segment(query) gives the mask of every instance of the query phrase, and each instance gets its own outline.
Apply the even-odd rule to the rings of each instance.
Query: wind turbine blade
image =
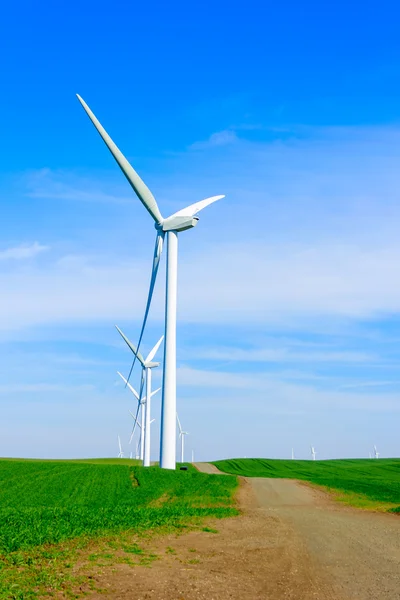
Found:
[[[151,192],[121,152],[102,126],[91,110],[82,98],[77,93],[77,98],[110,151],[117,163],[139,199],[155,221],[159,224],[163,223],[163,218],[161,214],[156,201]]]
[[[117,372],[117,373],[125,383],[126,385],[132,392],[139,401],[139,395],[135,389],[133,387],[125,378],[120,372]]]
[[[179,428],[180,433],[179,435],[183,434],[182,433],[182,429],[181,424],[177,413],[176,416]]]
[[[150,422],[150,424],[154,422],[155,420],[156,419],[152,419]]]
[[[131,415],[135,422],[138,427],[141,428],[141,424],[140,423],[134,414],[129,410],[130,415]]]
[[[219,196],[214,196],[195,203],[184,208],[170,216],[168,219],[172,217],[189,217],[195,215],[202,210],[207,206],[225,197],[225,195],[217,195]]]
[[[120,334],[128,346],[135,355],[139,360],[141,362],[142,366],[145,366],[145,362],[143,357],[139,351],[137,349],[129,340],[119,328],[118,326],[115,326],[117,330]],[[129,378],[128,376],[128,380],[129,382]]]
[[[160,346],[164,338],[164,334],[159,340],[155,346],[153,348],[148,355],[145,360],[146,363],[151,362]]]
[[[154,391],[152,392],[150,397],[152,397],[161,390],[161,387],[158,388]]]
[[[139,397],[140,395],[139,404],[145,401],[145,396],[143,399],[143,393],[145,382],[145,369],[142,369],[141,381],[140,386]]]
[[[158,271],[160,261],[163,248],[163,242],[165,234],[162,232],[158,232],[156,238],[153,260],[152,272],[151,277],[148,296],[141,330],[137,347],[138,353],[140,346],[142,340],[150,308],[153,294]],[[132,372],[135,364],[136,358],[135,354],[128,377],[128,382]],[[137,357],[139,358],[139,354]]]
[[[138,407],[137,410],[136,415],[134,418],[135,421],[133,427],[130,438],[129,442],[130,444],[132,440],[135,432],[136,424],[138,424],[138,415],[140,407],[140,403],[138,403]],[[134,415],[131,412],[132,416]]]

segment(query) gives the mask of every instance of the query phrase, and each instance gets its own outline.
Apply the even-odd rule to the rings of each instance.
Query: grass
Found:
[[[145,469],[136,465],[133,460],[112,460],[66,461],[0,460],[0,598],[19,599],[45,597],[45,590],[58,590],[78,579],[75,564],[83,549],[94,543],[96,548],[92,553],[92,564],[112,562],[116,551],[122,551],[124,563],[140,560],[140,564],[150,564],[156,557],[144,555],[132,537],[151,531],[166,529],[170,531],[184,528],[204,517],[223,517],[237,514],[231,503],[236,485],[236,478],[223,478],[199,473],[190,466],[188,471],[168,471],[153,467]]]
[[[339,501],[361,508],[390,511],[400,513],[400,459],[381,459],[377,460],[357,459],[314,461],[257,459],[230,459],[219,461],[214,463],[221,471],[232,474],[253,477],[287,478],[307,481],[333,491]]]

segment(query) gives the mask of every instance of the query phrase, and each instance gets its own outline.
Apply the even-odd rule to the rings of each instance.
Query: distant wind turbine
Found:
[[[378,451],[377,452],[377,448],[375,444],[374,447],[374,458],[377,459],[378,459],[380,455]]]
[[[293,461],[295,457],[294,454],[294,450],[292,447],[292,456],[291,457]]]
[[[116,328],[128,346],[133,353],[138,359],[142,367],[142,380],[140,392],[140,397],[142,393],[144,381],[144,376],[146,379],[146,394],[145,413],[144,436],[144,457],[143,466],[147,467],[150,466],[150,428],[151,402],[151,370],[159,366],[160,362],[152,362],[154,357],[164,338],[164,336],[161,337],[145,359],[144,359],[142,355],[117,326]]]
[[[132,441],[133,435],[135,433],[135,429],[136,425],[139,427],[140,433],[139,440],[138,444],[136,448],[136,458],[139,458],[139,444],[141,445],[140,447],[140,451],[142,451],[142,445],[141,443],[144,438],[144,436],[143,425],[139,423],[139,421],[130,409],[129,413],[133,419],[134,423],[130,439],[129,438],[129,443],[133,442]],[[151,419],[149,426],[153,423],[154,423],[155,419]],[[160,388],[157,389],[152,395],[156,394],[159,390]],[[143,460],[143,455],[141,455],[139,460]]]
[[[145,424],[145,415],[146,395],[141,399],[139,394],[121,373],[118,370],[117,373],[121,378],[136,398],[138,402],[138,406],[137,410],[136,417],[131,413],[135,420],[135,424],[134,424],[130,438],[129,443],[131,443],[134,435],[136,424],[140,427],[140,460],[144,461],[144,442],[145,438],[144,434]],[[152,398],[162,388],[158,388],[150,394]],[[138,418],[138,414],[140,410],[141,414],[141,423],[139,423]]]
[[[157,232],[154,251],[152,271],[147,302],[141,331],[138,343],[139,350],[150,307],[163,247],[164,238],[167,237],[167,254],[165,304],[165,344],[162,392],[160,466],[167,469],[175,469],[176,465],[176,337],[177,301],[178,243],[178,233],[188,230],[196,226],[199,220],[197,214],[207,206],[224,197],[223,195],[214,196],[195,203],[173,214],[167,218],[163,217],[152,193],[117,147],[83,99],[77,94],[78,99],[134,191],[154,221],[155,227]],[[131,369],[131,373],[135,359],[134,358]]]
[[[176,416],[179,428],[179,436],[181,440],[181,461],[183,464],[184,460],[184,437],[189,434],[188,433],[188,432],[182,430],[181,424],[179,419],[178,414]]]
[[[124,456],[124,455],[121,445],[120,437],[118,434],[118,439],[119,451],[118,458],[123,458]]]
[[[311,452],[312,460],[315,461],[316,459],[316,454],[315,449],[312,445],[311,447]]]

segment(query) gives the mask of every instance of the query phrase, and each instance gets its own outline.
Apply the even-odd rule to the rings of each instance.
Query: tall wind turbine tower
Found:
[[[134,191],[152,218],[157,232],[149,291],[142,328],[137,347],[139,349],[150,306],[162,251],[164,238],[167,238],[166,286],[165,297],[165,344],[162,395],[160,460],[160,468],[175,469],[176,463],[176,341],[177,295],[178,245],[178,234],[196,226],[200,217],[196,215],[207,206],[224,197],[223,195],[214,196],[193,204],[177,212],[166,218],[162,216],[154,196],[112,140],[83,99],[77,94],[78,99],[119,166]]]
[[[378,451],[377,452],[377,448],[375,444],[374,447],[374,458],[377,459],[378,459],[380,455]]]
[[[295,458],[294,454],[294,450],[292,447],[292,452],[291,459],[294,460]]]
[[[311,447],[311,452],[312,460],[315,461],[316,459],[316,454],[315,449],[312,445]]]

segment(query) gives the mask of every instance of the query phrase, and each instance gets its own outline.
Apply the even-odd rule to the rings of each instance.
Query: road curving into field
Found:
[[[264,577],[268,577],[275,561],[285,554],[290,557],[290,567],[286,582],[276,600],[287,598],[328,598],[340,600],[400,600],[400,516],[375,513],[344,507],[332,501],[329,496],[306,485],[292,480],[260,478],[241,478],[249,492],[240,501],[245,514],[252,514],[254,518],[262,518],[270,523],[270,531],[265,530],[266,535],[276,536],[276,557],[270,551]],[[218,469],[213,465],[197,462],[196,467],[201,471],[209,473],[218,473]],[[305,579],[309,579],[309,591],[305,580],[299,587],[298,580],[299,571],[303,570]],[[297,576],[298,596],[291,580],[290,573]],[[265,568],[260,561],[260,569]]]

